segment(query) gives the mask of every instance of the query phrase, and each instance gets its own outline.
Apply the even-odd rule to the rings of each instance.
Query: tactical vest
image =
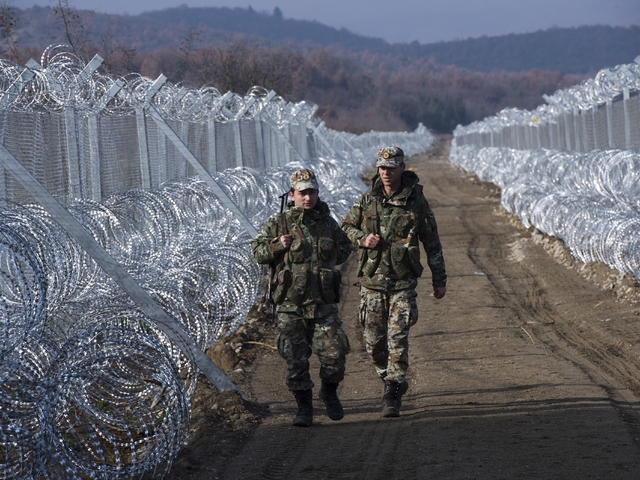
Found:
[[[415,201],[409,198],[406,205],[394,205],[387,203],[383,205],[378,197],[367,193],[363,199],[362,209],[364,218],[361,227],[365,238],[370,234],[376,234],[380,236],[381,240],[375,249],[359,248],[359,257],[358,276],[371,277],[379,273],[392,280],[401,280],[421,277],[423,270],[420,260],[419,240],[417,232],[418,226],[414,207]]]
[[[313,225],[304,225],[302,221],[298,222],[287,213],[287,228],[293,239],[291,246],[286,252],[277,272],[277,285],[272,296],[273,302],[277,304],[289,302],[297,306],[304,306],[312,304],[332,304],[339,301],[339,297],[341,278],[340,270],[334,268],[337,260],[337,248],[333,236],[330,217],[313,220]]]

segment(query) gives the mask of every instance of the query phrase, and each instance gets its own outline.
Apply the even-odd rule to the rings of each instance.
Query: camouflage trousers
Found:
[[[377,373],[382,380],[392,380],[403,383],[408,366],[408,338],[410,327],[418,321],[418,311],[416,301],[417,294],[414,288],[397,291],[379,291],[361,287],[360,323],[364,330],[364,340],[367,351],[371,358]]]
[[[290,390],[307,390],[314,386],[309,374],[309,360],[313,352],[317,355],[320,363],[320,379],[329,382],[337,383],[343,380],[345,370],[346,356],[350,350],[348,338],[343,329],[337,313],[331,313],[325,317],[310,319],[305,319],[301,316],[294,313],[280,312],[278,316],[278,338],[277,342],[279,354],[286,360],[287,366],[286,384]]]

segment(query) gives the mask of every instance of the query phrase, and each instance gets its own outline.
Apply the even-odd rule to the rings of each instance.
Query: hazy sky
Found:
[[[570,27],[595,24],[619,26],[640,25],[640,0],[366,0],[187,0],[74,0],[69,0],[72,6],[79,9],[88,9],[106,13],[121,13],[137,14],[144,11],[159,10],[184,4],[194,7],[236,7],[247,8],[250,4],[255,10],[272,12],[277,5],[282,11],[285,18],[315,20],[330,26],[347,29],[358,34],[382,38],[392,43],[417,41],[426,43],[474,37],[529,32],[552,27]],[[52,5],[51,0],[9,0],[10,5],[20,8]]]

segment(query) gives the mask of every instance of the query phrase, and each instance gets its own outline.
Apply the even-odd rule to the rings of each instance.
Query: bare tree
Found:
[[[266,48],[259,43],[251,43],[244,40],[237,40],[218,47],[207,47],[199,49],[192,64],[194,71],[194,79],[200,84],[213,84],[221,91],[232,91],[243,95],[251,87],[256,85],[275,90],[279,94],[285,96],[296,93],[296,74],[304,61],[301,55],[291,50],[278,48]]]
[[[15,29],[19,19],[13,9],[9,4],[11,0],[0,0],[0,35],[5,44],[6,48],[2,53],[8,56],[12,60],[18,62],[20,59],[17,42],[15,36]]]
[[[111,30],[108,30],[101,38],[99,42],[100,52],[103,58],[102,64],[106,71],[115,74],[126,74],[133,71],[133,60],[137,54],[137,50],[135,46],[127,47],[117,42]]]
[[[103,59],[102,67],[103,66],[107,72],[113,72],[116,60],[116,55],[119,50],[119,45],[115,42],[114,35],[109,28],[101,37],[99,43]]]
[[[176,73],[178,81],[191,80],[187,77],[193,77],[193,71],[198,69],[194,63],[198,61],[194,56],[197,51],[202,39],[202,33],[199,27],[194,27],[189,30],[185,38],[181,41],[181,45],[179,49],[179,61],[178,68]]]
[[[54,10],[54,14],[58,20],[58,24],[63,28],[66,40],[80,58],[87,60],[87,53],[86,49],[89,29],[88,28],[86,15],[83,17],[80,13],[71,6],[71,0],[50,0],[55,3]]]
[[[127,47],[123,45],[118,46],[121,57],[119,74],[128,74],[136,69],[134,61],[137,53],[137,50],[135,46]]]

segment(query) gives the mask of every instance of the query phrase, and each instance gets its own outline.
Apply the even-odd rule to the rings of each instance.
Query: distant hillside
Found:
[[[381,39],[359,36],[345,29],[339,30],[319,23],[302,20],[284,19],[278,12],[271,15],[257,12],[250,7],[246,10],[238,8],[190,8],[183,6],[164,10],[144,13],[140,16],[175,25],[204,26],[209,28],[256,36],[278,42],[294,42],[298,44],[337,45],[345,49],[356,51],[366,50],[374,53],[406,56],[415,59],[432,57],[437,63],[462,67],[474,71],[492,71],[499,70],[517,72],[534,69],[583,74],[619,64],[632,62],[640,52],[640,27],[587,26],[575,28],[557,28],[531,33],[477,38],[423,45],[416,42],[405,44],[389,44]]]
[[[128,48],[135,48],[138,53],[149,53],[161,48],[178,49],[188,36],[197,33],[191,40],[197,40],[200,46],[224,42],[235,36],[263,39],[267,44],[284,44],[305,53],[319,47],[331,47],[334,51],[359,58],[375,56],[385,57],[385,65],[406,65],[410,63],[429,61],[445,65],[452,65],[480,72],[500,71],[522,72],[534,69],[575,74],[592,73],[600,69],[631,62],[640,54],[640,27],[587,26],[575,28],[557,28],[531,33],[469,39],[431,44],[390,44],[381,39],[361,36],[344,29],[337,29],[312,21],[286,19],[278,9],[272,13],[258,12],[250,8],[191,8],[183,6],[159,11],[146,12],[136,16],[80,12],[89,27],[89,40],[100,46],[108,38]],[[33,7],[25,10],[16,10],[19,19],[16,30],[18,45],[43,48],[51,42],[65,40],[50,7]],[[374,64],[364,61],[367,66],[375,68]]]
[[[542,31],[528,34],[478,38],[424,45],[414,42],[407,44],[390,44],[381,39],[360,36],[346,30],[329,27],[316,22],[286,19],[278,9],[271,13],[238,8],[176,8],[135,15],[112,15],[83,11],[68,11],[66,33],[60,17],[52,7],[34,7],[9,14],[0,7],[0,57],[13,60],[23,65],[31,58],[39,58],[48,45],[59,42],[73,45],[78,55],[87,60],[98,52],[104,60],[102,70],[119,76],[137,72],[152,79],[163,73],[172,83],[195,87],[212,86],[223,92],[231,91],[242,94],[256,84],[275,91],[289,101],[307,100],[319,106],[316,114],[331,128],[353,132],[411,130],[421,123],[436,132],[450,132],[458,125],[485,118],[507,107],[532,109],[544,102],[543,96],[581,81],[603,68],[631,62],[640,52],[640,27],[618,28],[598,26]]]
[[[182,6],[159,11],[145,12],[139,16],[174,25],[187,25],[191,27],[203,26],[212,30],[222,30],[261,38],[280,43],[293,42],[313,46],[320,46],[339,45],[347,49],[375,51],[388,48],[389,44],[381,39],[361,36],[344,29],[338,29],[324,25],[316,21],[284,19],[280,11],[276,9],[273,14],[258,12],[250,7],[248,9],[220,7],[195,8]]]
[[[512,34],[503,36],[474,38],[464,40],[424,45],[396,45],[394,49],[414,58],[425,57],[432,57],[439,63],[456,65],[474,71],[527,71],[532,69],[556,71],[562,71],[566,73],[587,73],[625,63],[631,63],[640,53],[640,27],[583,26],[575,28],[557,28],[525,34]]]

